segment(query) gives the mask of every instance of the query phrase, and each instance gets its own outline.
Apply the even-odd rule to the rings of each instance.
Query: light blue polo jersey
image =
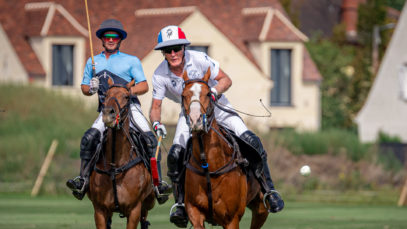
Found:
[[[96,71],[96,75],[99,79],[99,88],[98,92],[99,98],[99,104],[98,111],[100,112],[103,107],[104,102],[106,93],[109,88],[108,81],[109,78],[112,78],[114,84],[118,84],[125,85],[134,79],[136,84],[140,82],[146,81],[144,73],[140,60],[135,56],[123,53],[119,51],[116,54],[110,55],[107,60],[104,52],[94,57]],[[90,85],[90,81],[92,77],[92,61],[90,57],[86,64],[83,77],[82,84],[86,85]],[[130,100],[134,103],[140,103],[136,95],[132,95]]]
[[[118,76],[127,82],[129,82],[135,78],[135,84],[146,80],[142,66],[140,60],[135,56],[123,53],[119,51],[111,56],[107,60],[104,52],[98,55],[94,56],[95,65],[96,71],[96,75],[100,75],[100,73],[105,70],[112,73],[117,76]],[[90,57],[86,64],[83,77],[82,84],[90,85],[90,81],[92,77],[92,62]]]

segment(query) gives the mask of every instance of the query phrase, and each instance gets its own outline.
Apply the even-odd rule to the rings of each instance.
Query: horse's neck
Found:
[[[130,153],[131,145],[124,131],[128,131],[126,132],[129,133],[129,124],[126,120],[124,124],[120,129],[113,129],[109,130],[105,147],[106,147],[105,151],[106,159],[107,162],[113,162],[112,158],[113,150],[115,155],[114,159],[114,163],[117,165],[121,165],[127,163],[130,158]],[[113,134],[115,134],[115,142],[113,142]],[[114,149],[112,148],[112,144],[114,144]]]
[[[205,152],[205,156],[208,163],[214,167],[211,168],[218,168],[222,166],[229,161],[234,150],[230,148],[223,138],[221,138],[218,134],[222,134],[215,120],[212,124],[212,129],[209,130],[208,133],[202,134],[200,137],[197,133],[192,135],[193,151],[194,156],[198,159],[200,159],[200,155],[201,151],[199,144],[199,138],[202,137],[203,151]],[[218,133],[213,130],[214,128]]]

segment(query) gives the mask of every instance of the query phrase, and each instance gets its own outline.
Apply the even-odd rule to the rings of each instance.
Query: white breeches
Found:
[[[226,112],[216,107],[215,108],[215,118],[218,123],[219,124],[231,130],[238,136],[239,136],[248,130],[242,119],[237,115]],[[173,144],[178,144],[185,148],[188,140],[190,138],[190,134],[188,125],[187,125],[185,117],[182,111],[180,112],[175,134],[173,141]],[[224,95],[219,99],[219,103],[228,107],[231,108],[233,107],[231,105]]]
[[[130,107],[131,113],[137,125],[141,128],[143,132],[147,132],[150,131],[150,127],[148,122],[141,112],[141,108],[139,104],[130,104]],[[97,129],[101,132],[101,136],[103,139],[103,134],[106,128],[106,127],[102,119],[102,113],[101,111],[98,117],[93,124],[92,127]],[[134,129],[135,129],[134,125],[130,122],[130,127]]]

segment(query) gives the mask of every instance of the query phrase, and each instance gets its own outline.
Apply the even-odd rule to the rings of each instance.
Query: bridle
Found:
[[[210,98],[209,102],[210,101],[209,105],[206,109],[198,98],[193,100],[192,99],[188,105],[189,109],[191,105],[193,102],[197,102],[201,105],[199,106],[205,111],[203,112],[205,113],[201,114],[202,118],[202,122],[205,133],[209,133],[208,132],[211,126],[215,116],[214,113],[214,103]],[[187,124],[191,131],[190,119],[189,114],[187,114],[184,104],[185,97],[183,96],[182,95],[181,108],[182,106],[182,111],[186,120]],[[193,83],[201,83],[205,85],[210,89],[210,87],[207,82],[201,79],[190,79],[184,82],[184,87],[185,89],[185,85]],[[210,93],[208,92],[207,96],[210,97]]]
[[[119,209],[119,203],[117,191],[116,179],[116,175],[123,173],[139,163],[143,162],[146,166],[147,169],[148,167],[143,157],[142,158],[138,152],[137,147],[135,142],[130,135],[129,130],[124,129],[123,125],[129,116],[130,98],[130,92],[126,97],[127,101],[125,105],[121,107],[116,97],[111,97],[106,100],[105,104],[107,104],[110,99],[113,99],[119,109],[119,113],[117,115],[115,109],[110,106],[105,106],[108,108],[112,108],[116,117],[115,121],[115,125],[112,129],[112,133],[111,156],[110,169],[106,169],[107,167],[106,162],[106,158],[104,158],[104,169],[100,169],[95,165],[94,169],[96,172],[110,176],[112,182],[114,203],[115,205],[115,211],[120,213],[120,217],[123,218],[124,216],[123,212]],[[115,126],[118,131],[121,130],[125,135],[131,145],[130,154],[130,161],[123,165],[119,167],[116,166],[115,158],[116,148],[116,131],[113,129]],[[108,87],[110,89],[115,87],[124,88],[129,92],[131,90],[124,85],[118,84],[114,84]],[[133,118],[130,114],[130,122],[135,123]],[[96,161],[100,160],[97,157]],[[136,157],[133,156],[135,152]]]
[[[206,178],[206,182],[208,199],[208,207],[209,215],[207,221],[213,224],[213,203],[212,188],[211,177],[218,177],[229,172],[233,170],[243,163],[241,159],[240,152],[237,145],[237,142],[231,138],[231,142],[224,137],[220,132],[215,129],[218,129],[211,126],[215,118],[214,110],[215,108],[216,102],[210,98],[209,99],[209,105],[205,110],[205,108],[199,99],[192,99],[188,105],[188,109],[193,102],[198,102],[205,113],[203,115],[201,112],[203,128],[205,133],[200,132],[196,136],[198,142],[199,152],[199,159],[194,155],[190,155],[191,158],[187,159],[188,163],[186,164],[186,168],[197,174]],[[226,142],[233,152],[228,161],[222,166],[214,171],[209,171],[209,165],[205,151],[203,136],[211,130],[213,130],[222,140]],[[191,133],[190,117],[186,112],[184,105],[185,98],[186,97],[182,96],[182,110],[186,119],[186,121]],[[199,79],[189,79],[184,82],[184,86],[191,83],[201,83],[205,85],[210,89],[209,85],[206,81]],[[193,164],[192,166],[190,159],[200,166],[200,168],[196,168]],[[207,96],[210,97],[212,93],[208,92]]]
[[[130,101],[130,97],[128,96],[126,96],[127,100],[126,104],[122,107],[120,105],[116,97],[111,97],[106,100],[105,104],[108,104],[109,100],[112,99],[114,100],[116,104],[119,109],[119,113],[117,114],[116,115],[116,111],[113,107],[109,106],[105,106],[105,107],[110,108],[112,108],[115,114],[115,126],[118,130],[119,129],[123,126],[124,121],[127,119],[129,111]],[[118,84],[114,84],[110,86],[109,85],[109,89],[116,87],[123,88],[125,88],[129,93],[129,89],[124,85]]]

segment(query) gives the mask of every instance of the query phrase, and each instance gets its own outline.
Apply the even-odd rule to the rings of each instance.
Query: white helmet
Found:
[[[157,50],[163,49],[165,47],[177,45],[189,45],[190,43],[186,38],[185,33],[179,27],[174,25],[169,25],[171,26],[167,26],[160,30],[157,40],[157,44],[154,49]]]

